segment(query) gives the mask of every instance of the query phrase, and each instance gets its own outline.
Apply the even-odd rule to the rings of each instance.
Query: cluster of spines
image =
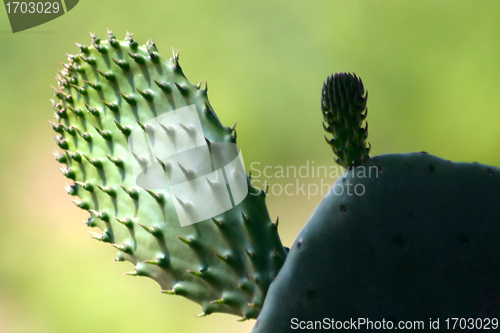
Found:
[[[117,156],[111,153],[118,143],[126,147],[126,140],[132,131],[132,125],[120,122],[120,101],[109,101],[99,98],[102,106],[95,107],[89,100],[92,91],[99,96],[111,85],[115,85],[121,76],[129,71],[133,64],[145,65],[148,60],[157,65],[162,60],[154,42],[150,39],[145,47],[148,55],[144,55],[137,43],[128,32],[125,41],[130,51],[126,51],[129,59],[110,58],[116,69],[103,71],[96,67],[98,55],[93,55],[93,49],[105,56],[124,46],[108,29],[107,43],[92,33],[92,47],[77,44],[81,52],[77,55],[68,55],[69,62],[57,76],[58,89],[54,88],[54,94],[60,101],[53,104],[56,121],[50,124],[57,134],[56,143],[64,152],[55,154],[57,161],[63,164],[62,173],[75,184],[66,186],[68,193],[73,196],[80,196],[81,200],[72,200],[78,207],[89,212],[91,216],[85,223],[90,227],[98,227],[103,230],[102,234],[93,234],[93,238],[109,243],[119,250],[116,261],[128,260],[136,264],[136,270],[127,275],[155,277],[156,272],[144,265],[151,265],[167,271],[171,268],[171,258],[166,246],[165,227],[159,224],[145,225],[136,214],[121,218],[114,216],[113,208],[117,210],[117,201],[124,192],[137,207],[142,191],[154,199],[165,214],[167,199],[164,194],[123,184],[105,184],[86,176],[88,167],[94,168],[94,175],[103,175],[105,168],[115,167],[120,175],[126,170],[127,155]],[[222,262],[236,276],[241,276],[234,287],[252,299],[244,309],[234,309],[241,301],[242,296],[231,292],[222,293],[220,298],[201,302],[205,315],[214,312],[240,313],[243,320],[256,317],[261,308],[270,283],[278,272],[287,255],[277,233],[277,223],[261,222],[269,219],[266,211],[256,213],[240,210],[240,216],[227,221],[222,217],[214,217],[210,222],[228,245],[227,250],[212,251],[194,234],[187,237],[177,236],[178,240],[192,249],[202,265],[198,270],[185,270],[192,276],[225,291],[229,279],[214,275],[210,268],[213,261]],[[188,97],[195,91],[203,97],[203,112],[222,134],[219,140],[236,142],[236,124],[232,127],[222,126],[206,98],[207,94],[207,83],[203,89],[201,81],[198,85],[188,85],[184,82],[172,82],[153,80],[161,92],[168,94],[178,91],[181,96]],[[143,230],[155,238],[161,251],[156,257],[139,261],[135,254],[137,230]],[[137,94],[117,92],[123,102],[134,108],[142,98],[148,103],[154,102],[155,94],[151,89],[136,89]],[[162,289],[163,293],[181,295],[199,302],[198,295],[192,295],[192,286],[186,287],[190,282],[174,278],[172,289]],[[255,222],[264,228],[270,228],[272,247],[268,249],[259,247],[259,235],[255,235]],[[265,193],[253,187],[248,176],[250,204],[258,200],[258,209],[265,208]],[[102,157],[89,154],[101,139],[112,149]],[[173,73],[183,76],[177,51],[171,60]],[[227,231],[236,227],[243,230],[243,242],[234,243],[235,236]],[[107,209],[98,209],[100,193],[108,197],[112,205]],[[118,239],[115,222],[127,228],[129,235]],[[98,72],[96,82],[88,81],[87,70]],[[113,129],[103,127],[103,123],[111,119],[115,125]],[[136,123],[148,134],[147,127],[136,118]],[[158,163],[165,171],[166,165],[157,158]],[[238,253],[244,253],[248,261],[244,260]],[[83,143],[88,146],[84,149],[79,149]],[[144,157],[133,155],[138,161]],[[248,244],[241,252],[241,244]]]
[[[327,78],[323,86],[321,104],[324,120],[323,125],[326,132],[333,135],[332,139],[325,138],[336,156],[336,162],[340,165],[346,168],[361,164],[369,158],[369,153],[371,146],[367,145],[366,141],[368,134],[368,124],[364,127],[362,127],[367,115],[366,106],[368,95],[363,86],[362,80],[355,75],[348,73],[338,73]]]

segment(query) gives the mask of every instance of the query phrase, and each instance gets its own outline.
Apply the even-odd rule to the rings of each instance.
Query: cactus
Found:
[[[282,245],[277,232],[277,223],[271,222],[265,202],[265,193],[252,186],[249,177],[242,173],[233,177],[243,177],[244,193],[249,192],[243,200],[237,200],[232,208],[218,215],[206,217],[200,222],[182,226],[182,219],[176,213],[179,208],[189,214],[192,203],[173,192],[172,187],[162,186],[168,177],[185,177],[186,181],[199,178],[217,194],[216,187],[222,185],[222,191],[229,186],[200,174],[191,157],[195,154],[210,153],[214,163],[218,152],[222,160],[235,159],[234,149],[224,149],[224,143],[236,143],[236,128],[222,126],[207,98],[207,84],[192,85],[183,74],[177,52],[169,60],[160,55],[152,39],[141,47],[128,32],[124,41],[119,41],[110,30],[104,40],[92,34],[91,46],[78,44],[79,54],[68,56],[69,61],[57,76],[58,86],[54,91],[58,101],[53,103],[56,118],[51,124],[57,135],[55,139],[62,153],[56,153],[56,159],[63,164],[61,171],[73,183],[66,188],[76,206],[91,213],[86,225],[101,229],[102,233],[92,236],[98,240],[110,244],[118,250],[116,261],[131,261],[136,269],[127,275],[149,277],[158,282],[163,293],[183,296],[200,304],[204,316],[217,311],[241,316],[242,320],[258,317],[268,288],[286,258],[286,250]],[[166,157],[161,155],[166,136],[176,147],[196,142],[196,149],[175,164]],[[174,110],[192,111],[199,122],[188,117],[185,123],[163,123],[157,119],[169,120]],[[157,176],[156,183],[133,175],[137,170]],[[144,155],[129,145],[149,145]]]
[[[369,157],[366,96],[362,81],[355,75],[340,73],[328,78],[323,87],[321,105],[325,131],[334,138],[325,138],[336,156],[335,162],[347,169],[320,204],[289,250],[282,245],[277,231],[278,221],[271,222],[265,202],[266,193],[252,186],[250,177],[241,170],[241,155],[237,149],[235,127],[223,127],[208,101],[206,84],[192,85],[183,74],[177,53],[169,60],[160,55],[153,40],[140,47],[128,32],[124,41],[120,41],[109,31],[105,41],[92,34],[92,46],[78,45],[80,54],[68,56],[69,62],[56,78],[53,128],[56,133],[56,142],[63,153],[55,153],[63,174],[73,183],[66,188],[77,206],[89,212],[88,227],[98,227],[103,233],[92,236],[118,249],[117,261],[131,261],[136,267],[129,275],[149,277],[157,281],[164,293],[183,296],[202,305],[203,315],[219,312],[240,315],[242,320],[258,318],[252,333],[291,332],[306,328],[310,331],[321,331],[316,325],[320,320],[323,329],[339,328],[330,319],[342,322],[360,318],[395,326],[401,320],[422,320],[429,331],[429,319],[441,318],[441,330],[446,318],[491,318],[500,316],[500,205],[500,168],[474,163],[454,163],[425,153],[393,154]],[[225,211],[195,221],[189,218],[197,214],[196,205],[219,205],[219,194],[227,191],[232,199]],[[209,195],[198,201],[195,191],[178,192],[175,180],[185,182],[200,180]],[[191,158],[177,159],[160,154],[167,140],[180,155],[189,149]],[[197,165],[193,156],[206,156],[211,162],[204,166]],[[173,121],[184,112],[191,112],[199,122],[188,117],[182,122]],[[205,174],[226,170],[216,181]],[[242,179],[244,186],[243,196],[235,184]],[[233,173],[222,167],[234,162]],[[358,322],[356,329],[368,330]]]

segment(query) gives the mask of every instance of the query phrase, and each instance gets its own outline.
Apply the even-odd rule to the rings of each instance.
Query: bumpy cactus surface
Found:
[[[131,261],[136,269],[128,274],[149,277],[157,281],[164,293],[184,296],[200,304],[204,315],[219,311],[239,315],[242,319],[257,318],[253,333],[285,333],[306,329],[309,333],[338,327],[333,323],[359,320],[391,322],[394,328],[404,320],[425,321],[424,331],[432,331],[428,321],[440,318],[442,330],[446,318],[500,318],[500,168],[474,163],[454,163],[425,153],[395,154],[370,157],[367,142],[366,107],[367,99],[362,82],[354,75],[343,73],[329,77],[323,87],[321,106],[327,138],[339,164],[347,169],[318,207],[289,251],[282,245],[277,232],[278,221],[272,223],[265,204],[265,193],[253,187],[248,176],[242,170],[241,156],[236,146],[236,130],[221,124],[207,98],[207,88],[189,83],[180,68],[178,53],[168,60],[159,54],[153,40],[141,46],[128,34],[122,42],[109,31],[105,41],[92,34],[91,46],[79,45],[80,53],[71,56],[57,77],[55,119],[51,122],[61,153],[55,153],[62,172],[72,183],[67,189],[77,206],[91,213],[86,225],[102,230],[93,237],[118,249],[117,261]],[[207,216],[213,207],[227,207],[219,213]],[[370,330],[358,324],[345,330]],[[164,151],[176,152],[175,158]]]
[[[173,175],[186,181],[200,179],[206,188],[214,190],[213,198],[201,198],[209,204],[218,200],[217,193],[226,189],[223,181],[218,183],[202,174],[198,174],[194,156],[209,151],[208,166],[214,167],[217,143],[236,143],[236,132],[234,128],[222,126],[207,98],[207,86],[192,85],[184,75],[179,63],[178,52],[170,60],[160,54],[152,40],[141,47],[129,33],[121,42],[109,30],[107,38],[102,40],[93,34],[90,46],[77,44],[81,52],[69,56],[69,61],[57,77],[58,87],[54,89],[58,101],[54,102],[55,118],[52,122],[57,144],[63,153],[56,153],[56,159],[63,164],[61,171],[73,183],[67,187],[68,193],[75,197],[74,204],[90,213],[87,225],[103,230],[94,237],[118,249],[117,261],[131,261],[136,267],[129,275],[147,276],[157,281],[164,293],[184,296],[200,304],[204,315],[218,311],[238,315],[243,319],[257,318],[269,286],[287,257],[277,232],[277,223],[271,222],[265,202],[265,193],[253,187],[245,174],[227,173],[226,177],[243,177],[246,197],[233,200],[234,207],[218,215],[206,217],[200,222],[182,226],[177,211],[184,210],[187,215],[196,211],[191,202],[175,194],[167,181]],[[168,141],[175,149],[187,144],[202,149],[192,152],[183,162],[171,163],[162,155],[162,144]],[[185,117],[184,122],[166,122],[175,111],[177,115],[183,110],[193,110],[195,117]],[[219,158],[224,161],[233,159],[234,151],[218,149]],[[137,170],[149,173],[160,185],[134,175]],[[144,145],[144,154],[132,145]]]

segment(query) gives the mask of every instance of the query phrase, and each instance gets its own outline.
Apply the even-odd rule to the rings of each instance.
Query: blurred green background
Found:
[[[66,53],[77,53],[75,42],[90,44],[89,30],[104,37],[108,26],[122,39],[128,29],[141,44],[153,37],[161,53],[168,55],[172,47],[180,50],[181,65],[192,83],[208,79],[210,100],[223,123],[229,127],[238,119],[238,137],[248,171],[251,162],[260,162],[260,172],[264,166],[274,166],[333,165],[332,153],[324,142],[321,123],[320,100],[322,83],[332,72],[349,71],[361,76],[369,93],[368,106],[372,155],[418,151],[425,151],[453,161],[476,161],[500,167],[500,1],[317,1],[109,1],[83,0],[70,12],[55,20],[23,32],[12,34],[5,11],[0,14],[0,211],[0,332],[249,332],[254,322],[238,323],[235,316],[216,314],[200,319],[194,317],[201,309],[183,298],[163,295],[152,280],[121,275],[133,267],[127,263],[113,263],[116,250],[89,238],[88,229],[82,222],[88,216],[75,207],[63,188],[66,181],[52,155],[55,145],[47,120],[51,119],[54,78]],[[319,194],[309,198],[299,195],[270,195],[268,201],[271,216],[279,215],[282,240],[289,247],[321,199]],[[272,179],[268,182],[283,184],[294,179]],[[319,179],[309,178],[300,181],[318,183]]]

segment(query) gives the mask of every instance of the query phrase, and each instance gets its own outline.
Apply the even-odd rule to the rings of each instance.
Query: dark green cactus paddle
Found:
[[[322,108],[326,124],[325,129],[335,137],[330,142],[340,165],[348,168],[321,203],[295,241],[284,265],[269,290],[264,307],[252,333],[275,333],[294,332],[307,328],[307,332],[320,332],[334,328],[341,331],[373,331],[385,322],[384,330],[397,329],[401,321],[422,321],[423,325],[419,331],[432,332],[430,321],[440,320],[439,330],[450,331],[446,318],[479,318],[476,322],[491,329],[498,328],[500,313],[500,169],[475,163],[455,163],[424,153],[376,156],[367,160],[368,150],[363,142],[368,132],[360,126],[366,114],[361,80],[351,74],[338,74],[328,79],[323,88]]]

